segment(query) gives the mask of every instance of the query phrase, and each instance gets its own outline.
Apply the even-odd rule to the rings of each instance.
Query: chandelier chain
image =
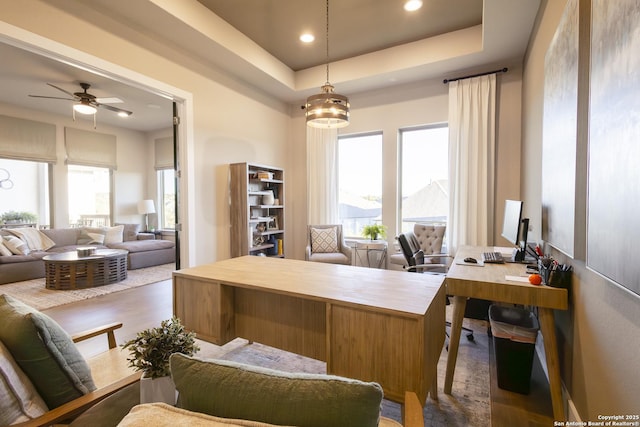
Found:
[[[329,0],[326,0],[326,83],[329,84]]]

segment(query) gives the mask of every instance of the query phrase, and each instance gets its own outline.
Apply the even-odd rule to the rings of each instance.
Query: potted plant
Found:
[[[362,231],[362,235],[369,238],[371,240],[377,240],[379,236],[386,239],[386,233],[387,227],[382,224],[371,224],[369,225],[365,225]]]
[[[28,212],[20,212],[11,210],[13,211],[4,212],[0,218],[4,224],[21,223],[34,223],[37,221],[37,217],[35,214]]]
[[[128,348],[132,356],[127,359],[129,366],[143,372],[140,387],[140,394],[141,403],[162,402],[174,405],[176,400],[176,391],[170,376],[169,359],[172,353],[180,353],[191,356],[200,349],[195,342],[195,333],[186,331],[179,319],[174,316],[170,319],[162,321],[160,327],[150,328],[137,333],[135,338],[125,343],[122,348]]]

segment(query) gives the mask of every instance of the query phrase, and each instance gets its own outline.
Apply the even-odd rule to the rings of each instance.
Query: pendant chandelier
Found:
[[[345,96],[334,93],[334,86],[329,83],[329,0],[326,0],[326,83],[321,88],[322,93],[308,97],[305,106],[305,112],[307,126],[318,128],[341,128],[349,125],[350,111],[349,99]]]

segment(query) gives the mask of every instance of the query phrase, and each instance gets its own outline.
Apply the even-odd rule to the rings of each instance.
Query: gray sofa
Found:
[[[45,251],[39,250],[30,251],[27,255],[0,256],[0,284],[8,283],[45,277],[45,273],[43,257],[49,254],[74,251],[80,246],[90,246],[100,249],[108,248],[115,249],[123,249],[129,252],[127,257],[128,269],[136,269],[175,262],[175,242],[167,240],[156,240],[153,234],[139,232],[140,224],[119,224],[123,227],[122,238],[110,243],[98,244],[86,242],[86,228],[45,229],[40,231],[54,242],[54,246]],[[0,236],[13,236],[11,229],[0,229]]]

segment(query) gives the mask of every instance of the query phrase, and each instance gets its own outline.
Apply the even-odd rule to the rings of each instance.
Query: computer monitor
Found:
[[[502,235],[507,240],[517,248],[513,251],[512,261],[521,262],[525,260],[528,229],[529,218],[522,218],[523,205],[522,201],[511,200],[507,199],[505,203],[504,217]]]

